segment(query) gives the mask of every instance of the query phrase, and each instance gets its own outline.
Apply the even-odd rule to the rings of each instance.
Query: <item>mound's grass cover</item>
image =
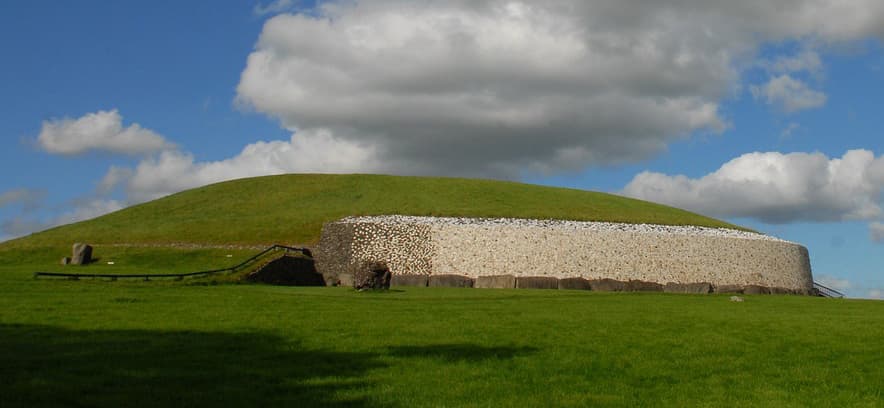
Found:
[[[369,175],[282,175],[235,180],[186,191],[87,221],[60,227],[0,245],[0,249],[12,247],[60,247],[78,241],[96,244],[126,243],[136,244],[181,242],[217,244],[266,244],[281,243],[313,244],[317,242],[323,223],[351,215],[380,215],[395,214],[429,216],[497,217],[643,223],[739,228],[733,225],[676,208],[604,193],[489,180]]]

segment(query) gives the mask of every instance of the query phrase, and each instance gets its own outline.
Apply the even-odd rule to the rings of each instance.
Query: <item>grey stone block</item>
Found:
[[[623,291],[625,288],[625,283],[614,279],[604,278],[605,279],[593,280],[590,281],[590,285],[593,291]]]
[[[479,276],[475,282],[475,288],[515,288],[516,284],[516,278],[512,275],[497,275],[493,276]]]
[[[758,285],[748,285],[744,287],[744,289],[743,293],[746,294],[770,294],[770,288]]]
[[[743,293],[744,289],[742,285],[717,285],[713,288],[715,293],[726,293],[739,294]]]
[[[523,289],[558,289],[558,278],[552,277],[534,276],[536,277],[516,277],[516,287]]]
[[[387,290],[390,286],[391,274],[388,267],[385,262],[379,261],[365,261],[356,268],[353,274],[354,278],[354,288],[358,290]]]
[[[72,255],[70,263],[74,265],[84,265],[88,264],[92,262],[92,253],[93,249],[91,245],[80,243],[74,243],[72,249]]]
[[[638,280],[629,280],[625,285],[624,290],[631,292],[663,292],[663,285],[655,282],[650,282]]]
[[[391,280],[391,286],[425,287],[429,286],[428,285],[429,279],[429,275],[411,274],[404,274],[400,275],[394,274]]]
[[[354,285],[354,278],[352,274],[347,273],[343,273],[337,276],[337,284],[338,286],[347,287],[353,287]]]
[[[428,286],[433,287],[441,287],[464,288],[472,288],[474,285],[474,279],[465,276],[452,274],[444,274],[442,275],[433,275],[429,276]]]
[[[689,283],[684,284],[680,283],[669,282],[663,287],[664,292],[671,293],[681,293],[704,294],[712,293],[712,284],[707,282]]]
[[[591,290],[591,286],[589,280],[582,278],[576,277],[574,278],[565,278],[559,279],[558,288],[562,290]]]

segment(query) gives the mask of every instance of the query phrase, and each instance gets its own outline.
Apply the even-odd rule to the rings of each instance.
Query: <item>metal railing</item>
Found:
[[[86,278],[104,278],[113,280],[122,279],[138,279],[149,280],[153,278],[174,278],[179,280],[188,277],[202,276],[225,272],[234,272],[252,263],[266,254],[272,251],[279,250],[284,250],[287,252],[299,252],[304,255],[312,258],[312,254],[310,250],[306,248],[291,247],[277,244],[271,246],[236,265],[226,268],[184,273],[158,274],[99,274],[77,273],[37,272],[34,273],[34,278],[47,277],[75,279]]]
[[[837,298],[844,298],[845,294],[816,282],[814,282],[813,286],[817,294],[822,297]]]

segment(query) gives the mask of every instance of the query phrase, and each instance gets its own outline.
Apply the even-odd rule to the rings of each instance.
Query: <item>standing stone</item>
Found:
[[[93,249],[90,245],[81,243],[73,244],[71,261],[70,263],[74,265],[84,265],[88,264],[92,262],[92,251]]]
[[[61,265],[69,265],[71,262],[71,258],[69,257],[63,257],[61,260]]]
[[[390,271],[386,263],[382,261],[364,261],[356,268],[353,275],[354,283],[354,288],[358,290],[386,290],[390,288],[391,275]]]

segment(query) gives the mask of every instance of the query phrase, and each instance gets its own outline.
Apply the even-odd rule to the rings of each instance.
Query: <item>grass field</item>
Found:
[[[882,406],[884,402],[884,302],[785,296],[745,296],[746,302],[734,303],[719,295],[618,294],[572,291],[408,288],[382,293],[359,293],[347,288],[301,288],[258,285],[194,285],[190,282],[124,282],[32,280],[28,271],[4,265],[0,275],[0,406],[207,406],[489,406]]]

